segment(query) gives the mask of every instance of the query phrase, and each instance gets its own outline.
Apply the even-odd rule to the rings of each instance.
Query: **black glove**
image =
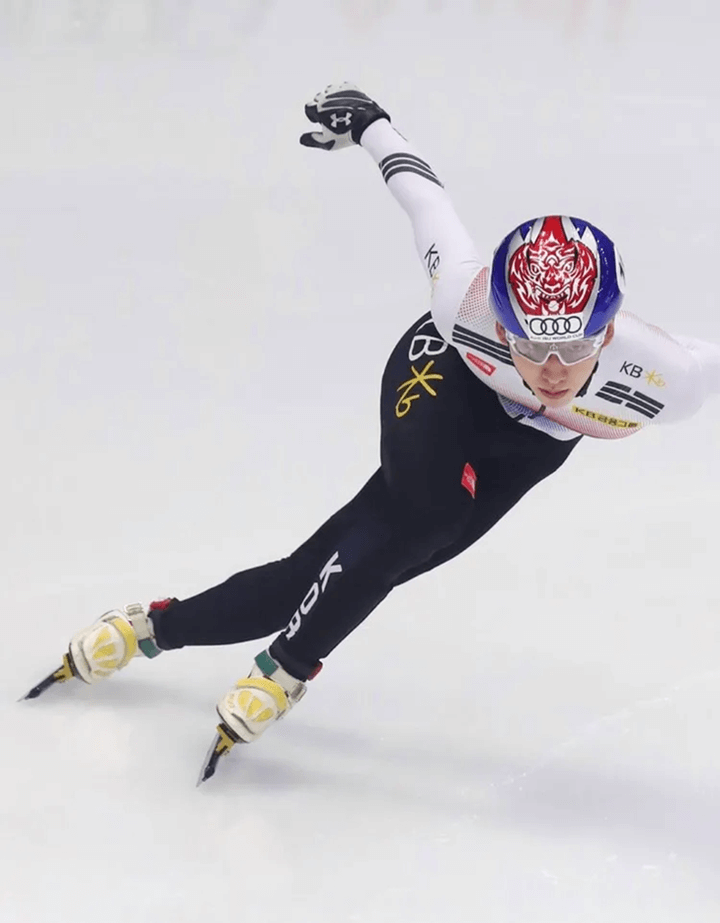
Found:
[[[311,103],[305,105],[305,114],[310,121],[321,126],[320,130],[303,134],[300,139],[300,143],[306,146],[330,150],[337,150],[359,143],[363,132],[371,124],[382,117],[390,122],[390,116],[371,99],[350,82],[337,85],[331,85],[316,95]]]

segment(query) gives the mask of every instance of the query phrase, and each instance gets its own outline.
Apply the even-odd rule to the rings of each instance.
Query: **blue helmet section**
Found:
[[[623,264],[613,242],[598,228],[584,220],[573,217],[562,217],[562,220],[574,228],[579,238],[592,233],[599,277],[591,302],[583,313],[585,317],[582,336],[591,338],[611,321],[621,307],[625,288]],[[547,220],[541,217],[529,220],[518,226],[503,239],[492,258],[489,298],[491,307],[498,321],[509,331],[519,337],[529,339],[528,330],[520,322],[527,319],[519,307],[517,299],[512,296],[508,273],[509,251],[514,241],[529,241],[531,233],[537,222]]]

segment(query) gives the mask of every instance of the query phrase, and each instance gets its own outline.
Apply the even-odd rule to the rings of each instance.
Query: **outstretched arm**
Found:
[[[638,389],[633,395],[661,410],[655,422],[660,424],[681,421],[693,416],[711,396],[720,394],[720,347],[713,343],[669,332],[653,324],[649,324],[631,312],[623,310],[619,314],[616,327],[616,338],[610,346],[619,361],[617,367],[620,373],[621,389],[635,383]],[[636,357],[631,361],[626,361],[629,356]]]
[[[672,334],[672,338],[685,350],[686,356],[685,389],[674,418],[683,420],[695,413],[710,396],[720,394],[720,348],[716,344],[681,335]]]
[[[441,334],[449,341],[457,309],[471,283],[482,267],[473,242],[456,213],[451,201],[434,170],[392,126],[388,114],[351,83],[328,87],[306,106],[306,115],[321,128],[302,136],[301,144],[334,151],[359,143],[375,160],[389,189],[407,214],[412,224],[418,253],[433,287],[432,310],[434,320]]]

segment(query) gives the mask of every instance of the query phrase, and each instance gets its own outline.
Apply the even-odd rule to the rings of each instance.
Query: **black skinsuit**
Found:
[[[152,615],[158,643],[163,650],[195,645],[229,644],[265,637],[282,629],[269,651],[293,675],[304,680],[335,647],[362,622],[393,588],[453,558],[486,533],[531,487],[560,467],[581,438],[561,442],[508,416],[495,393],[469,370],[455,349],[443,342],[427,313],[408,331],[393,350],[383,375],[381,398],[381,466],[356,496],[289,557],[238,573],[223,583]]]

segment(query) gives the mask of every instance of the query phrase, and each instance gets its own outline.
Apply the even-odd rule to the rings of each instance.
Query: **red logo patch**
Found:
[[[546,217],[536,241],[522,244],[512,256],[508,269],[509,282],[523,312],[528,315],[567,315],[581,313],[589,301],[598,272],[596,257],[588,245],[579,239],[568,239],[560,217]]]
[[[466,357],[471,363],[477,367],[487,375],[489,376],[493,374],[497,367],[488,362],[470,353],[466,353]]]
[[[477,477],[474,470],[470,464],[466,463],[462,474],[461,484],[471,495],[475,500],[476,492]]]

